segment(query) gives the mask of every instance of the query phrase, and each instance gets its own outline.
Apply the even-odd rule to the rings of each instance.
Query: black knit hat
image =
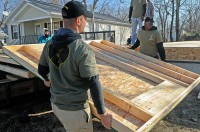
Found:
[[[148,22],[152,22],[153,23],[154,22],[152,18],[148,17],[145,19],[145,23]]]
[[[65,19],[75,18],[80,16],[83,15],[87,17],[92,18],[92,13],[88,11],[87,10],[84,5],[80,2],[76,1],[71,1],[67,3],[66,3],[62,9],[62,17]]]

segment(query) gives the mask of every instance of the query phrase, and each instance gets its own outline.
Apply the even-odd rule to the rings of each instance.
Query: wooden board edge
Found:
[[[22,67],[24,67],[37,76],[43,80],[43,78],[38,74],[37,70],[37,66],[36,65],[32,65],[33,61],[32,63],[30,60],[25,59],[25,61],[22,57],[21,59],[19,55],[18,57],[18,54],[13,53],[17,51],[16,50],[14,51],[13,51],[9,48],[4,48],[4,53],[11,57],[11,58],[15,60],[20,64],[24,66]]]
[[[11,73],[11,74],[19,76],[25,78],[32,78],[36,76],[32,73],[30,71],[18,68],[16,68],[9,66],[0,64],[0,70],[5,71],[3,72]]]
[[[131,103],[125,99],[126,98],[121,97],[113,92],[112,92],[106,88],[104,88],[103,93],[105,99],[114,104],[120,108],[133,115],[141,120],[142,120],[146,122],[147,121],[153,117],[153,115],[152,115],[147,111],[146,111],[143,109],[137,106],[136,106],[132,103]]]
[[[175,108],[176,105],[177,107],[177,104],[181,102],[200,82],[200,77],[199,77],[180,94],[172,101],[166,106],[158,113],[155,115],[141,127],[136,131],[139,132],[147,132],[151,130],[154,126],[168,114],[171,110]]]
[[[132,132],[137,130],[138,128],[138,126],[135,126],[135,125],[128,122],[124,122],[116,118],[115,115],[113,115],[111,127],[120,132]],[[90,107],[93,115],[95,115],[98,119],[99,117],[99,116],[95,107],[92,101],[89,101]],[[109,113],[110,109],[109,111],[106,107],[106,111],[108,111]]]

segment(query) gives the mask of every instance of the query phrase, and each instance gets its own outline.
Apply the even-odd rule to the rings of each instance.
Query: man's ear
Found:
[[[82,18],[78,17],[76,19],[76,25],[78,25],[78,27],[81,23],[81,19]]]

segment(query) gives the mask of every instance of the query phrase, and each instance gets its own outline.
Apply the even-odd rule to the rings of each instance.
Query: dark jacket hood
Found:
[[[52,48],[55,49],[61,49],[65,47],[74,41],[78,39],[81,39],[81,35],[76,32],[76,31],[69,29],[64,28],[61,28],[53,35],[52,40]]]
[[[154,26],[148,31],[157,30],[157,27]],[[142,30],[145,30],[145,26],[142,26]]]
[[[50,58],[52,63],[58,68],[59,68],[60,64],[64,63],[64,62],[68,57],[69,53],[69,49],[68,45],[75,41],[75,40],[80,39],[81,39],[80,33],[79,35],[76,31],[64,28],[60,28],[53,36],[52,39],[52,43],[49,47],[49,58]]]

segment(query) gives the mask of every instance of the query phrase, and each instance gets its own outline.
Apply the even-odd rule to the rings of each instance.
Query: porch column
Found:
[[[21,37],[21,27],[19,21],[17,27],[18,25],[18,34],[19,44],[22,44]]]
[[[51,37],[53,34],[53,22],[52,17],[50,17],[50,21],[51,31]]]

